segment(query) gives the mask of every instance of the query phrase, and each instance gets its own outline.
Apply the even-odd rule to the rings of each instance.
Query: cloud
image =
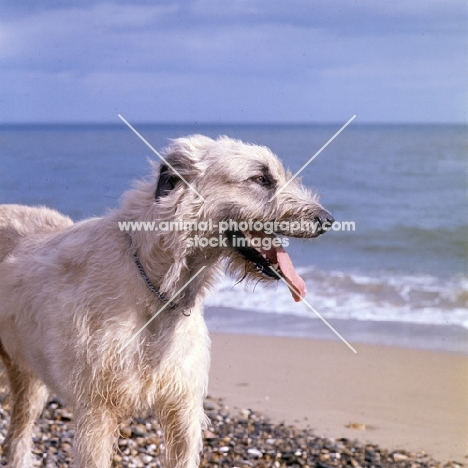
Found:
[[[335,0],[331,3],[318,0],[294,0],[287,3],[277,0],[233,0],[226,2],[214,0],[137,0],[130,2],[126,0],[109,2],[82,0],[70,7],[61,0],[51,0],[47,2],[4,0],[2,5],[4,19],[18,19],[62,11],[89,11],[96,15],[103,13],[99,18],[109,25],[119,24],[119,12],[128,12],[133,9],[138,16],[136,24],[141,23],[152,24],[152,16],[140,16],[140,12],[165,9],[164,23],[159,25],[170,29],[183,27],[185,29],[225,28],[240,23],[253,27],[268,24],[287,24],[297,27],[336,30],[342,34],[393,33],[423,30],[427,32],[466,32],[465,5],[462,0],[415,0],[411,3],[404,0],[395,0],[391,2],[380,2],[372,0]],[[131,12],[128,17],[120,18],[130,25],[135,17]]]
[[[366,101],[370,92],[376,107],[365,106],[364,115],[377,120],[388,100],[388,93],[402,105],[391,115],[381,114],[394,119],[416,118],[411,101],[420,102],[437,94],[448,98],[445,106],[420,113],[419,120],[437,115],[458,120],[464,116],[461,99],[466,98],[463,77],[466,73],[464,13],[463,1],[405,1],[385,2],[337,0],[331,3],[307,0],[282,1],[270,0],[217,0],[81,2],[72,6],[59,2],[15,2],[7,0],[0,26],[0,101],[0,120],[38,118],[37,106],[61,120],[86,119],[90,114],[98,120],[124,101],[144,120],[149,113],[145,105],[151,102],[157,107],[168,107],[171,121],[191,119],[198,114],[201,119],[258,119],[262,120],[311,119],[310,106],[325,110],[317,118],[340,119],[342,102]],[[87,104],[95,111],[84,113]]]

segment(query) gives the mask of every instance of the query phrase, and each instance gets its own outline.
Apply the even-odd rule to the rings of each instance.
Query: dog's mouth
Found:
[[[268,278],[278,280],[282,278],[287,282],[293,298],[296,303],[300,301],[306,296],[306,288],[304,280],[298,275],[288,254],[281,245],[281,241],[273,234],[267,234],[262,231],[231,231],[227,230],[226,235],[232,248],[252,264],[256,271]]]

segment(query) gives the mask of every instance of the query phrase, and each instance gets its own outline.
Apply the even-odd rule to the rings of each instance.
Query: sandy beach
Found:
[[[384,346],[353,344],[358,352],[355,354],[341,342],[318,341],[309,339],[221,334],[212,333],[212,362],[209,393],[216,397],[222,397],[231,408],[251,409],[268,415],[273,421],[313,428],[315,435],[337,438],[344,437],[377,443],[389,449],[402,449],[412,452],[425,451],[441,461],[455,460],[462,463],[468,463],[468,356],[436,352]],[[346,428],[349,423],[359,428]]]
[[[204,447],[200,467],[224,466],[255,467],[319,466],[323,467],[368,466],[411,468],[457,468],[468,463],[466,455],[468,402],[467,385],[468,356],[387,346],[365,345],[353,341],[357,355],[342,343],[308,338],[292,338],[212,333],[212,365],[209,390],[210,396],[205,402],[205,409],[210,421],[210,430],[204,433]],[[34,428],[34,466],[65,468],[71,466],[74,425],[72,411],[52,395]],[[117,451],[112,459],[114,468],[139,467],[156,468],[164,464],[164,437],[155,415],[140,415],[121,424]],[[0,380],[0,443],[4,439],[9,424],[11,405],[7,389],[1,386],[4,376]],[[0,448],[0,466],[6,465]]]

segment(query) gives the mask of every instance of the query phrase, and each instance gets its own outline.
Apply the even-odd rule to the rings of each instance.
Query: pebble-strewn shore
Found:
[[[262,468],[279,467],[309,467],[326,468],[330,467],[375,468],[395,467],[400,468],[427,468],[431,467],[458,468],[463,465],[458,462],[439,463],[424,453],[410,453],[403,451],[389,451],[375,445],[365,445],[346,439],[330,439],[317,437],[311,431],[298,429],[280,424],[271,424],[268,419],[250,410],[231,411],[220,401],[209,397],[204,406],[212,424],[211,430],[205,432],[204,450],[200,467]],[[37,459],[36,467],[61,468],[70,466],[72,450],[73,426],[71,422],[71,412],[62,406],[58,400],[51,399],[36,426],[34,440]],[[136,418],[129,424],[121,426],[118,446],[119,450],[114,456],[113,466],[125,468],[148,467],[164,467],[162,432],[156,420],[149,418]],[[5,392],[0,392],[0,440],[3,441],[9,420],[10,404]],[[0,466],[5,466],[5,461],[2,453]]]

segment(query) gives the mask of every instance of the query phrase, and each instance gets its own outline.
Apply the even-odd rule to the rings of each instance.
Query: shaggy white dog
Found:
[[[155,411],[163,427],[168,468],[193,468],[198,466],[202,442],[202,429],[206,424],[203,405],[208,379],[210,343],[202,312],[203,297],[220,270],[227,267],[237,276],[253,280],[273,281],[283,276],[292,289],[293,299],[300,300],[305,294],[305,287],[286,253],[270,233],[229,228],[218,233],[217,223],[232,221],[284,222],[278,229],[281,234],[315,238],[333,218],[296,179],[280,192],[291,176],[267,148],[250,145],[224,137],[214,140],[200,135],[174,140],[165,153],[166,163],[155,167],[150,178],[124,195],[122,207],[104,216],[75,223],[51,209],[8,205],[0,205],[0,353],[8,374],[13,400],[11,423],[5,446],[10,468],[26,468],[31,466],[32,427],[51,390],[73,407],[76,426],[74,466],[84,468],[106,468],[110,464],[120,421],[140,411]],[[203,236],[219,238],[221,244],[216,247],[191,242],[195,233],[189,230],[167,231],[124,230],[121,222],[176,221],[182,220],[212,221],[212,227],[205,229]],[[289,224],[298,219],[313,221],[319,229],[287,229]],[[261,244],[237,244],[238,239],[253,240],[256,236]],[[265,239],[274,246],[267,249]]]

